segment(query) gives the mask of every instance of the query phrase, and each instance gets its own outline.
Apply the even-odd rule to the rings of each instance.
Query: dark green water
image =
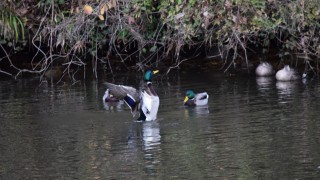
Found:
[[[196,179],[320,179],[320,84],[317,80],[305,82],[277,83],[274,79],[238,78],[224,77],[218,74],[188,73],[166,77],[156,77],[154,84],[161,100],[157,121],[140,123],[134,122],[128,107],[123,104],[112,106],[101,101],[106,87],[100,82],[91,82],[73,85],[54,85],[47,83],[39,84],[38,79],[0,80],[0,179]],[[185,108],[182,103],[186,89],[192,89],[198,92],[206,90],[210,96],[208,107],[196,108]],[[139,84],[136,78],[125,75],[116,77],[114,81],[135,86]]]

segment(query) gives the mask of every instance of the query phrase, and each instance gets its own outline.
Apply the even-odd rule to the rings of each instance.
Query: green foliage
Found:
[[[113,54],[121,58],[124,63],[127,58],[135,57],[136,63],[147,63],[152,64],[161,60],[153,57],[165,59],[169,56],[175,59],[179,59],[182,51],[186,49],[198,49],[199,46],[209,48],[218,46],[222,51],[223,58],[227,59],[227,54],[233,53],[233,59],[241,58],[247,60],[246,53],[249,45],[261,46],[266,54],[268,49],[272,45],[271,41],[281,46],[283,51],[282,56],[289,52],[304,53],[310,58],[319,58],[320,46],[319,34],[320,28],[320,3],[316,0],[305,1],[247,0],[137,0],[130,1],[124,0],[102,0],[76,1],[56,0],[24,1],[17,0],[0,2],[0,7],[9,4],[10,10],[4,8],[0,9],[0,36],[7,41],[13,40],[24,39],[24,27],[27,27],[34,41],[41,41],[42,45],[50,46],[50,50],[59,55],[85,56],[89,54],[97,58],[103,59],[108,55]],[[83,12],[85,3],[92,8],[92,12],[87,14]],[[28,23],[24,24],[20,17],[25,17]],[[25,9],[29,9],[28,13],[22,14]]]
[[[12,11],[8,9],[0,9],[0,36],[3,42],[0,43],[8,43],[9,46],[12,42],[17,42],[24,39],[24,24],[18,15],[16,14]]]

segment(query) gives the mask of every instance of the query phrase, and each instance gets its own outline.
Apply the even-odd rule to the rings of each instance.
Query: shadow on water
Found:
[[[158,117],[156,121],[137,123],[130,113],[130,109],[122,102],[114,104],[101,102],[106,87],[100,82],[89,82],[72,86],[64,85],[58,86],[47,83],[40,84],[34,79],[24,79],[15,81],[7,80],[0,81],[0,179],[152,179],[320,179],[320,119],[320,85],[319,81],[301,82],[277,82],[274,78],[236,77],[226,77],[218,73],[208,73],[197,72],[193,73],[173,74],[167,77],[156,77],[153,83],[160,98]],[[210,96],[208,106],[198,107],[183,107],[185,92],[190,89],[196,92],[207,91]],[[116,78],[115,82],[136,87],[140,84],[136,76],[125,75]]]

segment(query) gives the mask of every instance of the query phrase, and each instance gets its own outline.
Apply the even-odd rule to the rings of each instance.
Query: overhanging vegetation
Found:
[[[104,66],[110,73],[114,71],[114,64],[118,63],[129,69],[141,70],[146,67],[153,67],[162,61],[168,63],[168,73],[172,68],[179,67],[187,58],[191,58],[200,54],[207,56],[207,58],[219,56],[222,65],[226,71],[236,63],[244,63],[248,65],[251,60],[248,56],[249,53],[259,53],[266,54],[270,53],[270,49],[276,49],[279,64],[289,59],[304,65],[306,69],[310,69],[318,72],[319,68],[320,46],[320,3],[316,0],[297,0],[293,1],[263,0],[206,0],[202,1],[190,0],[80,0],[42,0],[38,1],[30,0],[5,0],[0,2],[0,22],[1,52],[0,63],[10,67],[13,71],[7,71],[0,68],[0,73],[16,76],[23,72],[37,73],[41,75],[54,66],[62,66],[65,75],[77,72],[73,69],[81,69],[89,66],[95,74],[98,68]],[[20,67],[10,58],[15,54],[24,51],[33,54],[33,58],[29,59],[30,68]]]

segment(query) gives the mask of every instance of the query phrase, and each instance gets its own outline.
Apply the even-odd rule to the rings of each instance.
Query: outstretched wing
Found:
[[[129,86],[119,85],[114,84],[106,82],[107,83],[103,83],[108,87],[110,93],[115,97],[119,99],[124,99],[128,94],[134,98],[135,100],[139,100],[139,92],[134,88]]]
[[[109,90],[112,95],[116,98],[122,100],[124,100],[126,103],[130,108],[133,115],[134,117],[136,113],[137,112],[139,103],[140,103],[140,99],[139,92],[134,88],[129,86],[119,85],[114,84],[106,82],[107,83],[105,83]]]

